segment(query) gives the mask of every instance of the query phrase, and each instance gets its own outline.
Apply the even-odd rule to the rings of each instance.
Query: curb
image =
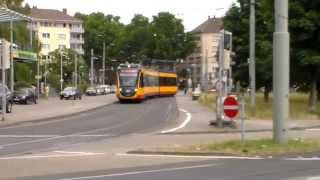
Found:
[[[243,155],[229,153],[225,153],[203,152],[179,152],[161,151],[149,151],[138,150],[134,151],[128,151],[127,154],[148,155],[168,155],[185,156],[228,156],[233,157],[231,156],[246,157]]]
[[[181,135],[204,134],[232,134],[241,133],[241,130],[222,130],[220,131],[187,131],[175,132],[163,134],[160,135]],[[299,127],[295,127],[289,128],[289,130],[298,131],[303,131],[309,129],[320,128],[320,125],[316,125],[314,126],[309,126]],[[245,130],[245,133],[250,133],[267,132],[271,132],[274,130],[270,129],[259,129],[255,130]]]
[[[53,120],[57,120],[71,117],[77,115],[81,115],[90,112],[95,111],[101,109],[102,109],[109,106],[118,103],[116,102],[112,102],[108,104],[106,104],[92,108],[88,109],[78,112],[71,113],[67,114],[50,117],[46,118],[42,118],[36,119],[20,122],[16,122],[4,125],[1,125],[1,121],[0,124],[0,129],[2,128],[6,128],[11,127],[18,126],[23,124],[34,123],[48,122]]]

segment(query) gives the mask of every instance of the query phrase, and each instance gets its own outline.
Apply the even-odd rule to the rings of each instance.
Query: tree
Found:
[[[318,45],[320,42],[320,23],[319,25],[320,14],[319,10],[320,6],[320,1],[292,0],[290,3],[290,22],[291,44],[292,49],[291,52],[295,64],[299,66],[299,75],[305,78],[298,82],[303,85],[308,78],[310,87],[309,106],[310,110],[315,110],[316,103],[317,99],[317,93],[319,80],[320,54],[320,48]]]
[[[264,97],[265,101],[268,101],[269,95],[272,89],[272,45],[273,19],[273,2],[268,0],[260,0],[256,5],[256,26],[257,24],[256,33],[256,84],[257,90],[264,86]],[[241,81],[243,86],[248,86],[249,81],[248,68],[249,46],[249,22],[250,6],[249,1],[238,0],[239,6],[235,4],[229,9],[224,19],[225,28],[233,33],[233,37],[234,50],[236,54],[235,59],[236,64],[235,67],[235,78],[237,81]]]

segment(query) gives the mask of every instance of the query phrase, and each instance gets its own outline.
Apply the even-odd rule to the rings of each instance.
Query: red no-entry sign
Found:
[[[229,97],[225,98],[223,105],[223,108],[225,116],[230,117],[228,118],[233,119],[238,115],[239,111],[239,104],[237,100],[234,96],[227,96]]]

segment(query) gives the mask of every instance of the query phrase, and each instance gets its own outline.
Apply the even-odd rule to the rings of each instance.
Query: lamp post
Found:
[[[250,53],[249,51],[250,57],[249,67],[250,85],[250,106],[254,109],[256,101],[255,96],[256,85],[255,60],[255,0],[250,0],[250,40]]]

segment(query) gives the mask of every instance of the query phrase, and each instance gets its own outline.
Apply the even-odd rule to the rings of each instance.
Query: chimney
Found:
[[[63,8],[63,14],[67,15],[67,9],[65,8]]]

